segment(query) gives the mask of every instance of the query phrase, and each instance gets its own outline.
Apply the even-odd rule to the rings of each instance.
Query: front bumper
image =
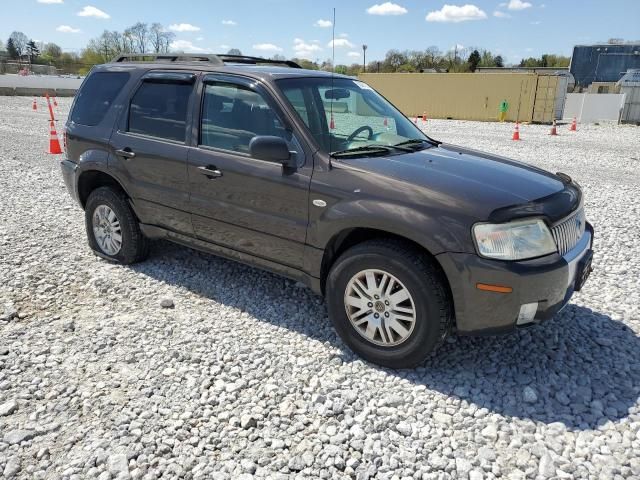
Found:
[[[584,234],[576,246],[564,256],[556,254],[532,260],[512,262],[485,259],[473,254],[459,253],[443,253],[436,257],[442,266],[449,281],[453,298],[457,331],[461,334],[489,334],[507,332],[517,327],[521,306],[537,302],[534,322],[550,319],[568,303],[575,289],[576,277],[581,274],[580,267],[581,261],[590,255],[593,238],[593,227],[587,223]],[[512,287],[512,293],[502,293],[480,290],[475,286],[479,283]]]

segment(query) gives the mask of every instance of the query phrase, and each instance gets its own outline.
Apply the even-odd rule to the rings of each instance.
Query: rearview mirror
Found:
[[[296,168],[295,160],[290,153],[287,143],[281,137],[273,136],[256,136],[250,141],[249,150],[251,157],[262,160],[280,163],[286,168]]]
[[[335,89],[330,89],[326,91],[324,95],[325,99],[330,100],[338,100],[348,98],[350,97],[350,90],[341,88],[337,88]]]

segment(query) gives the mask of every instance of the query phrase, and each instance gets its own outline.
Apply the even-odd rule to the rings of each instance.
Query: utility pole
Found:
[[[368,47],[366,44],[364,44],[362,45],[363,53],[363,73],[366,73],[366,51]]]

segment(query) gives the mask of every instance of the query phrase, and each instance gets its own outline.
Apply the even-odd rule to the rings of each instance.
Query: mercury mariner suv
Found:
[[[552,173],[512,160],[433,140],[367,84],[350,77],[302,69],[294,62],[225,55],[181,55],[123,56],[91,70],[75,98],[66,128],[66,158],[60,163],[68,190],[84,209],[89,246],[100,256],[125,265],[146,258],[150,239],[165,239],[271,271],[303,283],[325,298],[329,316],[346,345],[365,359],[394,369],[417,365],[451,333],[470,334],[505,332],[553,317],[583,285],[591,270],[593,228],[585,219],[582,190],[567,174]]]

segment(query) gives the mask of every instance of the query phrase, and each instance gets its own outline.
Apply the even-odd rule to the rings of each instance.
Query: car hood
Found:
[[[447,144],[442,144],[415,152],[381,157],[352,158],[344,161],[348,165],[375,175],[380,175],[421,188],[427,197],[446,199],[447,204],[455,203],[469,214],[473,212],[477,218],[486,218],[496,209],[528,203],[546,197],[563,190],[564,184],[561,177],[535,167],[499,156]]]

